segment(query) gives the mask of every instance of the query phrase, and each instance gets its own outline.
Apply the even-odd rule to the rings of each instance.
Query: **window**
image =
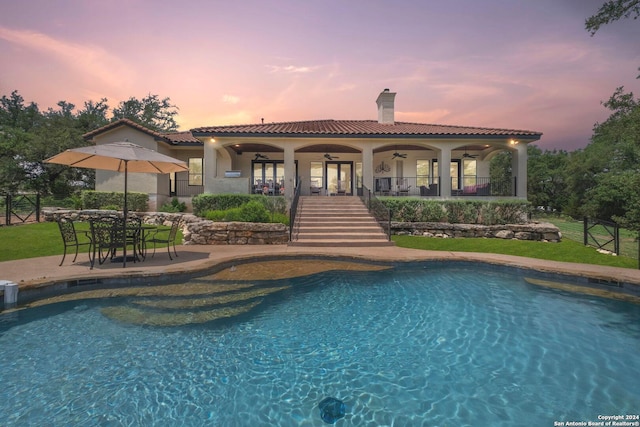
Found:
[[[475,186],[477,182],[477,163],[475,159],[463,159],[463,184],[466,188],[466,186]]]
[[[310,181],[312,186],[316,186],[321,188],[324,187],[324,182],[323,180],[324,176],[323,172],[324,168],[323,166],[323,162],[313,161],[310,164]]]
[[[430,160],[417,160],[416,168],[417,186],[429,186],[430,184],[429,180],[430,174]]]
[[[188,172],[189,176],[188,181],[188,185],[199,186],[203,185],[203,158],[188,158],[188,167],[189,171]]]

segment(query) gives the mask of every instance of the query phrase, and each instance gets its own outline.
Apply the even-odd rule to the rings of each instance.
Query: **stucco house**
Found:
[[[84,138],[98,144],[124,139],[186,161],[190,172],[162,176],[141,174],[130,180],[129,191],[147,192],[150,197],[150,209],[159,206],[174,195],[187,201],[194,195],[202,193],[259,193],[267,195],[283,195],[291,200],[296,185],[301,185],[301,195],[356,195],[368,190],[383,196],[388,195],[444,198],[503,197],[527,199],[527,145],[540,139],[543,134],[537,131],[395,122],[395,94],[386,89],[377,96],[377,120],[325,120],[200,127],[187,132],[160,134],[126,119],[120,120],[86,134]],[[491,157],[504,150],[512,152],[512,178],[499,182],[491,181],[489,171]],[[120,174],[104,171],[96,171],[96,190],[118,191],[123,187]]]

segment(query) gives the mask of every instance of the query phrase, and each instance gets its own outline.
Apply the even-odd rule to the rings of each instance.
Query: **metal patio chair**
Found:
[[[167,244],[167,250],[170,260],[173,260],[171,253],[171,246],[173,246],[173,251],[176,257],[178,257],[176,249],[176,237],[182,218],[177,216],[172,220],[170,229],[164,229],[154,230],[145,240],[144,244],[145,248],[149,244],[153,244],[153,249],[152,258],[155,254],[157,244]]]
[[[64,254],[59,266],[62,266],[66,256],[68,248],[75,248],[75,254],[72,262],[75,262],[78,256],[79,248],[85,246],[89,248],[89,257],[91,261],[91,249],[92,241],[88,231],[77,231],[74,224],[73,220],[61,217],[57,221],[64,244]]]

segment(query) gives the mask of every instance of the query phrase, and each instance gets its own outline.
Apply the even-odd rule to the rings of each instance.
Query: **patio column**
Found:
[[[284,150],[284,162],[285,184],[285,198],[288,206],[291,202],[294,194],[294,188],[296,183],[295,168],[295,152],[294,147],[289,145],[285,145]]]
[[[438,164],[440,192],[440,197],[451,197],[451,177],[450,173],[451,155],[451,148],[445,145],[440,145],[440,149],[438,155]]]
[[[527,144],[516,142],[512,157],[512,176],[516,177],[516,197],[526,199],[527,197],[527,164]]]
[[[374,191],[373,184],[373,150],[369,144],[368,144],[363,147],[362,152],[362,173],[363,185],[367,187],[369,190]]]
[[[214,182],[217,175],[217,147],[218,143],[212,137],[204,142],[203,174],[204,186],[204,193],[215,194]]]

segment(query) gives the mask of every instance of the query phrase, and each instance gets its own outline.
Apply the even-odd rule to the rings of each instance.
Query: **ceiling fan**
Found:
[[[464,158],[475,158],[479,156],[477,155],[468,154],[466,149],[465,147],[465,151],[463,155],[461,156]]]
[[[338,159],[340,157],[332,156],[331,154],[327,153],[325,153],[324,156],[325,159],[330,160]]]
[[[400,153],[396,151],[396,152],[393,153],[392,159],[401,158],[407,158],[407,154],[405,153]]]
[[[265,159],[265,160],[270,158],[269,157],[260,153],[256,153],[255,156],[254,160]]]

